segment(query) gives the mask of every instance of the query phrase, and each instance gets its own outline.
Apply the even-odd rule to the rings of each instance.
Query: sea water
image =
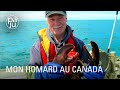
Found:
[[[37,31],[43,28],[46,28],[47,26],[45,21],[21,21],[20,20],[19,25],[16,29],[12,30],[7,28],[6,23],[7,22],[0,22],[0,68],[4,68],[7,66],[19,66],[28,65],[30,57],[30,49],[34,43],[38,38]],[[78,38],[82,40],[83,40],[86,45],[89,44],[90,41],[94,41],[98,44],[99,48],[107,52],[108,47],[111,34],[114,21],[115,20],[70,20],[66,23],[74,30],[74,35]],[[110,51],[114,51],[116,52],[116,56],[120,56],[120,20],[117,20],[111,45],[110,47]]]

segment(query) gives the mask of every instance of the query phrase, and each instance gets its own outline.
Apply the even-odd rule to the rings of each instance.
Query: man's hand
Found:
[[[59,79],[64,78],[64,72],[60,72],[61,66],[68,65],[71,63],[72,63],[77,59],[78,53],[70,50],[73,50],[74,46],[71,44],[66,44],[66,45],[62,47],[56,55],[53,61],[54,62],[50,62],[43,67],[42,69],[42,71],[44,67],[55,66],[57,67],[57,72],[37,72],[36,70],[35,75],[35,79]]]
[[[87,72],[83,72],[83,79],[104,79],[104,72],[102,68],[102,71],[100,66],[96,66],[97,68],[97,70],[96,69],[96,67],[94,71],[97,71],[99,72],[91,72],[91,71]],[[93,69],[93,66],[88,66],[91,67],[92,71]]]
[[[36,71],[35,74],[34,78],[35,76],[35,79],[62,79],[64,76],[64,72],[60,72],[61,66],[61,65],[53,62],[49,62],[49,63],[43,66],[41,72]],[[44,71],[44,68],[48,68],[47,69],[50,67],[58,67],[56,69],[58,70],[53,71],[53,68],[51,68],[51,72]]]

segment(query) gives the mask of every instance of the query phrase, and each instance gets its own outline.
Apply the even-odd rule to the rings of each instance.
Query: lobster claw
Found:
[[[54,62],[59,64],[64,65],[68,62],[71,62],[67,60],[67,54],[75,47],[71,44],[67,44],[62,47],[61,48],[56,55],[53,61]]]
[[[83,46],[83,49],[85,53],[88,60],[89,65],[94,66],[98,66],[99,64],[99,59],[100,55],[99,52],[99,48],[97,44],[93,41],[90,41],[90,43],[92,48],[91,52],[92,50],[91,54],[89,53],[86,47],[87,46]]]

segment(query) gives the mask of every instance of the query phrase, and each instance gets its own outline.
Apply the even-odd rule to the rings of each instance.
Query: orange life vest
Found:
[[[40,51],[41,57],[43,64],[44,65],[48,63],[48,62],[52,62],[56,54],[55,47],[53,43],[52,44],[48,38],[47,39],[46,32],[48,30],[44,29],[41,29],[43,30],[38,31],[38,34],[41,40],[40,45]],[[66,44],[73,44],[75,46],[74,40],[73,37],[74,39],[73,34],[72,32],[70,36],[68,39],[65,43]],[[47,49],[47,50],[46,51],[46,49]],[[75,51],[76,51],[76,50],[75,49]]]

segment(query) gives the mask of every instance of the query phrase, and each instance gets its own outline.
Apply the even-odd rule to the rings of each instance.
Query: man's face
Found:
[[[66,29],[66,24],[67,20],[66,16],[65,16],[58,14],[54,14],[48,17],[47,18],[46,23],[47,21],[48,27],[54,35],[59,35],[64,34],[64,33]]]

